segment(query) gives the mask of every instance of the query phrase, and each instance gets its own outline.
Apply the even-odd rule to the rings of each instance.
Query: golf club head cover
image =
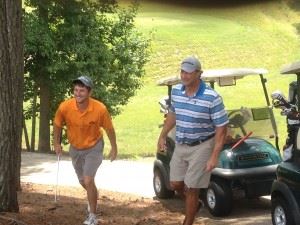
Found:
[[[271,94],[271,99],[272,97],[273,104],[275,108],[278,107],[283,108],[281,107],[289,109],[293,107],[292,106],[287,100],[281,92],[281,91],[276,90],[278,91],[276,91]]]

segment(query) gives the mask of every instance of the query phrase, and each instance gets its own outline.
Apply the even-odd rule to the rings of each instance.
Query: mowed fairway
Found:
[[[243,67],[262,67],[269,70],[268,79],[268,89],[269,93],[280,88],[286,95],[289,83],[295,76],[285,77],[279,74],[280,68],[284,64],[300,59],[300,41],[295,24],[300,22],[299,12],[281,1],[273,1],[248,1],[250,4],[231,4],[225,5],[197,3],[193,4],[178,4],[142,1],[140,7],[136,23],[139,30],[152,40],[150,60],[146,67],[146,75],[144,79],[144,85],[124,108],[122,114],[114,118],[118,141],[120,157],[137,157],[154,156],[156,151],[156,144],[160,129],[158,125],[162,123],[163,118],[159,111],[158,101],[168,92],[166,88],[156,86],[156,80],[171,75],[178,75],[180,60],[189,55],[196,55],[201,59],[204,69],[213,69]],[[265,104],[262,93],[258,91],[258,79],[250,79],[239,80],[238,86],[230,88],[217,88],[224,98],[227,109],[243,106],[260,105]],[[285,138],[285,119],[279,115],[279,110],[275,110],[282,145]]]

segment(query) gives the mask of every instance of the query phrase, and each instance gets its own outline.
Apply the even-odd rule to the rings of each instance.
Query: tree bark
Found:
[[[41,152],[51,152],[50,143],[50,97],[49,80],[48,82],[45,75],[43,80],[42,78],[39,83],[40,85],[40,116],[39,135],[39,139],[38,150]]]
[[[20,179],[21,139],[22,137],[22,113],[23,91],[23,42],[22,19],[22,0],[0,0],[0,138],[0,211],[11,211],[16,212],[19,210],[17,196],[17,190],[19,185]]]
[[[36,119],[37,115],[36,117],[37,109],[37,102],[38,90],[35,84],[34,91],[32,110],[32,123],[31,136],[31,140],[30,151],[33,152],[35,151],[35,137],[36,123]]]
[[[24,116],[23,114],[23,118],[22,120],[23,124],[22,125],[23,127],[24,137],[26,145],[26,150],[29,151],[30,151],[30,147],[28,134],[27,130],[26,121]]]
[[[42,67],[39,75],[38,82],[40,94],[40,114],[39,133],[39,137],[38,150],[41,152],[49,152],[51,151],[50,144],[50,90],[49,86],[50,82],[50,74],[46,73],[48,72],[43,69]],[[38,10],[41,18],[48,24],[48,14],[49,0],[41,0],[38,6]],[[43,63],[44,59],[43,61],[41,57],[41,60]]]

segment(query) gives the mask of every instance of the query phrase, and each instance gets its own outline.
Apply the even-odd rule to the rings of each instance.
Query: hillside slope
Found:
[[[120,155],[124,157],[141,156],[150,156],[155,154],[157,137],[160,131],[158,126],[162,121],[162,116],[159,112],[159,106],[157,102],[167,93],[165,88],[157,87],[156,80],[162,77],[179,74],[179,65],[181,60],[188,55],[196,55],[201,59],[204,69],[243,67],[263,67],[269,70],[268,88],[269,92],[279,89],[286,92],[290,81],[293,77],[287,79],[278,75],[281,65],[300,59],[299,42],[299,36],[296,25],[300,23],[298,8],[292,8],[284,1],[251,1],[251,4],[209,5],[200,3],[188,5],[142,1],[136,22],[139,30],[152,39],[152,52],[150,61],[146,67],[146,74],[143,87],[124,109],[122,114],[114,119],[117,132],[120,151]],[[249,101],[249,93],[256,88],[257,82],[241,81],[242,86],[232,88],[240,94],[239,99]],[[279,112],[277,115],[280,133],[282,137],[281,143],[285,136],[284,118],[279,117]],[[232,89],[218,90],[225,98],[232,96]],[[256,95],[251,97],[254,102],[262,103],[263,99]],[[226,107],[231,106],[232,102],[226,102]]]

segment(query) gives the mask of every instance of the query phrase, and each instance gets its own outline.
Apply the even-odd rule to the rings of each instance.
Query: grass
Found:
[[[179,65],[181,60],[188,55],[195,55],[200,58],[204,69],[212,69],[246,67],[262,67],[269,70],[268,79],[268,88],[269,94],[273,91],[279,89],[287,93],[289,82],[295,78],[294,76],[286,77],[278,75],[282,65],[300,59],[299,44],[300,42],[296,26],[299,22],[299,11],[293,10],[283,1],[256,1],[252,0],[248,5],[242,1],[233,1],[227,4],[217,4],[200,2],[191,4],[187,1],[184,5],[168,2],[142,1],[136,21],[138,30],[152,38],[150,62],[146,65],[146,74],[143,80],[143,86],[123,109],[123,113],[113,119],[116,130],[119,149],[120,158],[137,158],[155,155],[157,138],[160,131],[158,125],[162,123],[163,118],[159,111],[158,100],[167,93],[165,88],[156,86],[156,81],[163,77],[179,74]],[[227,101],[225,103],[226,107],[230,108],[237,104],[236,99],[240,100],[240,105],[257,103],[264,104],[260,93],[256,91],[259,84],[256,80],[250,78],[239,81],[239,86],[223,89],[217,89]],[[279,115],[279,111],[275,112],[282,144],[285,138],[285,119]],[[129,2],[122,0],[121,5],[126,6]]]
[[[198,4],[192,6],[143,1],[136,21],[137,26],[145,35],[151,35],[152,41],[152,52],[151,59],[146,68],[146,74],[143,87],[124,109],[122,114],[114,118],[118,139],[120,154],[127,157],[135,157],[154,156],[156,149],[156,143],[160,130],[157,126],[164,120],[159,112],[158,100],[166,94],[166,88],[156,87],[156,80],[166,76],[179,74],[179,65],[181,60],[188,55],[196,55],[201,59],[204,69],[244,67],[262,67],[269,70],[268,79],[268,87],[269,95],[272,91],[280,89],[287,94],[288,84],[294,77],[283,77],[278,75],[283,64],[299,59],[299,39],[296,28],[292,25],[300,19],[298,13],[293,11],[284,3],[276,1],[256,1],[256,3],[245,5],[240,4],[229,7],[217,7]],[[256,92],[259,80],[251,79],[240,80],[240,85],[232,88],[217,89],[225,99],[233,99],[225,102],[226,107],[230,108],[237,104],[236,99],[240,102],[240,105],[258,103],[263,105],[262,93]],[[282,146],[285,136],[285,119],[279,115],[279,111],[275,111],[281,139],[280,143]],[[235,94],[239,93],[238,100]]]

